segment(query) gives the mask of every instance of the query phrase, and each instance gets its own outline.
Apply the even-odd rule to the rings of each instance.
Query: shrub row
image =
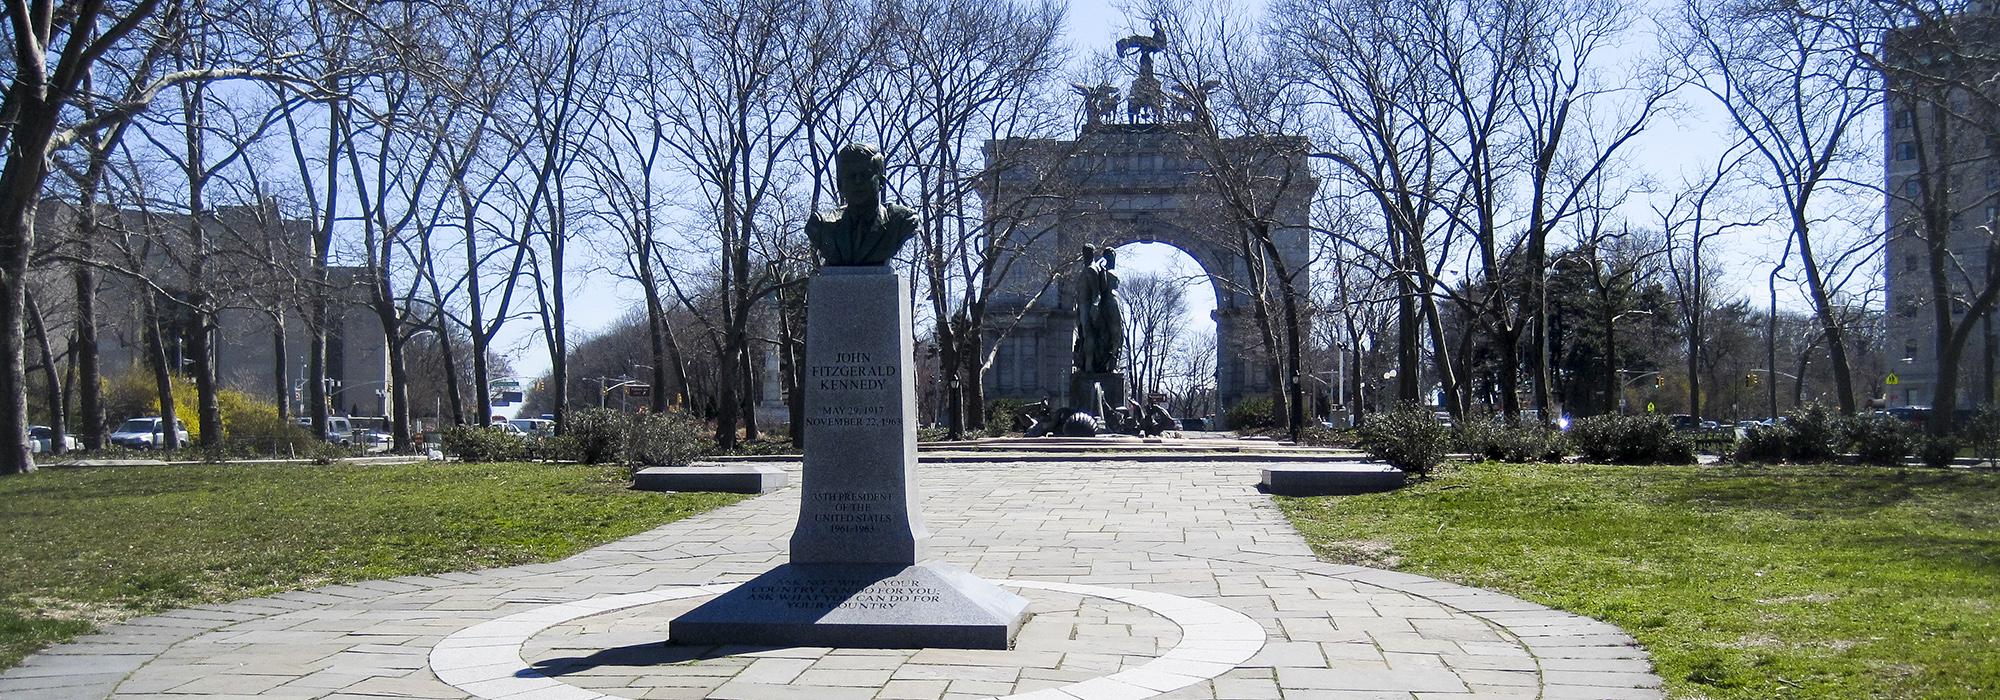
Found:
[[[1425,407],[1408,405],[1369,418],[1356,433],[1359,445],[1390,464],[1411,472],[1426,473],[1441,463],[1447,448],[1488,460],[1520,463],[1555,461],[1572,452],[1588,462],[1615,464],[1686,464],[1695,462],[1691,436],[1675,431],[1664,417],[1607,415],[1577,419],[1566,433],[1538,423],[1510,424],[1488,419],[1468,419],[1448,430]],[[1746,462],[1827,462],[1851,452],[1863,464],[1898,465],[1911,455],[1932,466],[1949,465],[1963,445],[1982,458],[2000,460],[2000,408],[1985,409],[1960,426],[1953,437],[1930,437],[1897,418],[1882,415],[1842,416],[1824,406],[1809,403],[1787,414],[1778,425],[1754,427],[1735,443],[1733,458]]]
[[[594,464],[621,463],[679,466],[717,451],[704,423],[680,411],[629,415],[611,409],[590,408],[573,411],[567,418],[565,434],[556,437],[535,439],[490,426],[454,426],[443,431],[444,450],[465,462],[489,462],[530,460],[562,460]]]
[[[1356,429],[1357,443],[1376,457],[1405,472],[1427,474],[1442,464],[1452,443],[1452,431],[1439,422],[1432,411],[1420,405],[1404,404],[1388,412],[1370,416]]]
[[[1560,460],[1569,451],[1569,442],[1561,432],[1540,423],[1527,423],[1512,425],[1496,421],[1475,419],[1461,422],[1456,431],[1458,450],[1495,461],[1522,463]]]
[[[1806,404],[1790,412],[1781,424],[1753,428],[1737,445],[1733,456],[1741,462],[1805,462],[1826,461],[1851,450],[1862,463],[1888,466],[1901,464],[1911,454],[1930,466],[1946,466],[1955,458],[1962,441],[1978,450],[2000,438],[2000,411],[1982,410],[1953,437],[1938,437],[1925,434],[1903,421],[1884,415],[1841,416],[1828,407],[1816,404]]]
[[[1591,462],[1617,464],[1689,464],[1695,461],[1693,443],[1686,436],[1676,433],[1667,419],[1656,415],[1633,416],[1605,415],[1579,419],[1573,422],[1570,431],[1570,440],[1584,459]]]

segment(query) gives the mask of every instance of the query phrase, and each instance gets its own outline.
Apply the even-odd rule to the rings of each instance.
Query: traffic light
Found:
[[[1750,372],[1745,375],[1744,383],[1746,387],[1755,387],[1759,385],[1761,380],[1760,376],[1755,372]]]
[[[1663,374],[1658,374],[1655,379],[1655,388],[1665,388],[1665,378]]]
[[[534,386],[535,391],[539,393],[546,391],[546,380],[537,380]]]

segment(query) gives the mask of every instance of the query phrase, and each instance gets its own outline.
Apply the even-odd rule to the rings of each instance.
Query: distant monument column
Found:
[[[799,516],[791,542],[791,560],[670,622],[672,643],[834,647],[1006,649],[1021,623],[1028,601],[953,565],[925,560],[928,532],[923,526],[917,489],[916,412],[912,302],[904,278],[886,263],[915,230],[914,213],[880,201],[881,158],[871,147],[850,145],[837,156],[839,184],[846,206],[833,214],[816,214],[806,230],[826,264],[809,283],[804,398],[806,440]]]

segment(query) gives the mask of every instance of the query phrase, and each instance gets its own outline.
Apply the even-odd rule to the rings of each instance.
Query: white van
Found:
[[[328,416],[325,435],[321,438],[329,443],[341,445],[352,444],[352,429],[350,420],[343,416]],[[310,433],[311,425],[311,416],[303,416],[295,419],[300,426],[306,428]]]

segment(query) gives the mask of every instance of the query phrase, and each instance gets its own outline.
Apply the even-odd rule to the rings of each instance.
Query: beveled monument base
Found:
[[[956,566],[940,562],[925,562],[909,566],[857,564],[783,564],[684,614],[669,623],[670,643],[683,645],[723,644],[786,647],[1007,649],[1023,621],[1028,601]]]

